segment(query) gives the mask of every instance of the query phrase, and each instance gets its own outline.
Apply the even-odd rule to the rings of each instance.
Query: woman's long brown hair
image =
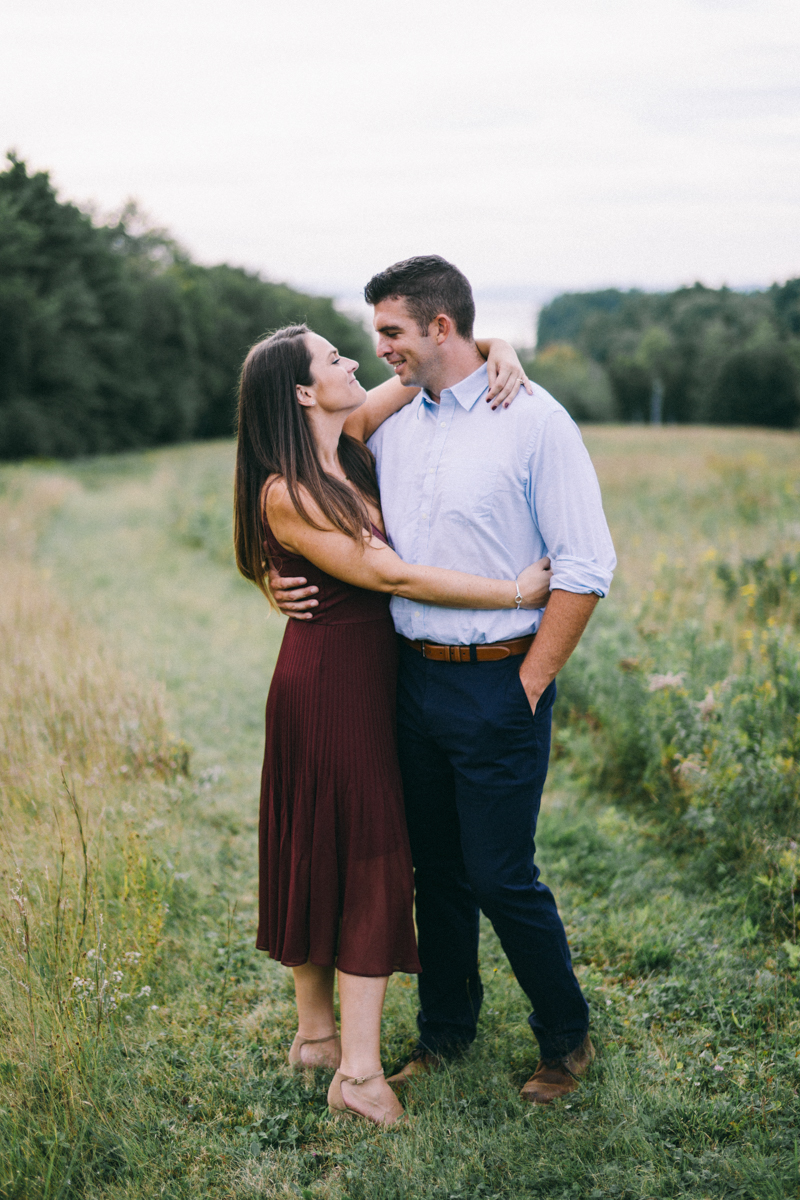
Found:
[[[297,385],[312,386],[311,357],[305,335],[310,332],[304,324],[281,329],[252,347],[243,364],[239,385],[237,449],[234,508],[234,543],[237,566],[242,575],[256,584],[272,602],[267,582],[268,563],[265,545],[264,484],[270,475],[282,476],[295,509],[313,528],[319,528],[303,504],[300,489],[301,484],[333,527],[360,541],[371,520],[362,496],[380,504],[374,459],[366,445],[342,432],[338,448],[339,461],[353,488],[323,471],[313,435],[296,394]]]

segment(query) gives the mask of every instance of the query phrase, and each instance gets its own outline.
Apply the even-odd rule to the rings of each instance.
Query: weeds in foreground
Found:
[[[787,570],[783,593],[767,560],[762,576],[773,595],[773,605],[750,605],[750,585],[732,591],[729,586],[730,569],[706,564],[706,592],[719,584],[719,609],[734,608],[728,620],[669,619],[669,606],[679,603],[674,578],[660,584],[632,622],[613,612],[592,631],[563,675],[562,694],[568,707],[555,741],[562,752],[570,749],[575,769],[586,785],[628,804],[657,824],[676,850],[692,854],[692,872],[701,874],[706,884],[740,896],[744,919],[777,935],[790,962],[797,962],[797,911],[800,892],[800,646],[792,621],[795,581]],[[769,608],[788,617],[783,629]]]
[[[168,794],[167,782],[186,770],[188,749],[167,735],[159,691],[122,672],[61,602],[24,553],[35,535],[29,524],[46,512],[52,489],[43,498],[33,486],[17,504],[4,500],[3,525],[8,538],[0,553],[0,814],[0,1024],[4,1036],[0,1063],[6,1100],[3,1157],[12,1178],[25,1178],[20,1194],[57,1195],[64,1181],[64,1159],[81,1158],[93,1105],[91,1082],[119,1037],[115,1025],[139,1019],[148,1006],[174,876],[139,828]],[[39,1190],[21,1163],[36,1165]]]

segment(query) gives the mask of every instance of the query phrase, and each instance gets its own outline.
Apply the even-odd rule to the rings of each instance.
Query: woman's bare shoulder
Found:
[[[287,502],[291,505],[291,500],[286,480],[282,475],[272,474],[264,482],[261,493],[261,501],[267,510],[279,511]]]
[[[330,523],[305,486],[299,482],[295,486],[296,495],[303,509],[303,513],[299,512],[293,500],[285,477],[275,474],[265,481],[262,497],[268,521],[273,528],[276,522],[317,526],[324,528],[330,527]]]

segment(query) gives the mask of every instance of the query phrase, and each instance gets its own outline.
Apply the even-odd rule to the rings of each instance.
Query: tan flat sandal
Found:
[[[289,1064],[298,1070],[312,1069],[317,1067],[336,1070],[341,1060],[341,1047],[339,1034],[335,1032],[322,1038],[311,1039],[302,1037],[298,1032],[295,1036],[288,1057]],[[316,1062],[305,1062],[302,1055],[303,1047],[307,1045],[316,1045],[335,1041],[335,1046],[331,1047],[329,1051],[323,1051],[320,1056],[320,1060]]]
[[[363,1113],[348,1106],[341,1087],[343,1082],[358,1086],[384,1076],[383,1070],[364,1077],[350,1077],[337,1070],[330,1085],[327,1098],[329,1110],[337,1116],[360,1117],[379,1125],[393,1125],[405,1117],[405,1110],[389,1088],[391,1100],[387,1105],[368,1099],[365,1095],[362,1099],[368,1112]]]

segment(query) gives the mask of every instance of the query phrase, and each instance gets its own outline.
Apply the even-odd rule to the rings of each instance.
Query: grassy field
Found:
[[[621,561],[616,582],[561,682],[554,759],[540,826],[540,862],[564,913],[579,975],[591,1004],[597,1066],[570,1103],[548,1109],[522,1106],[516,1094],[537,1060],[522,995],[489,927],[481,945],[486,998],[478,1041],[466,1060],[414,1089],[408,1127],[384,1131],[328,1119],[325,1076],[298,1078],[284,1064],[294,1027],[290,973],[255,952],[256,823],[264,699],[283,624],[234,570],[228,541],[232,445],[208,444],[74,464],[0,470],[0,785],[2,789],[0,944],[0,1198],[16,1198],[275,1197],[455,1200],[800,1196],[800,1034],[796,900],[800,894],[800,666],[800,438],[756,431],[595,427],[586,431]],[[391,981],[384,1026],[384,1063],[392,1067],[414,1043],[414,981],[398,975]]]

